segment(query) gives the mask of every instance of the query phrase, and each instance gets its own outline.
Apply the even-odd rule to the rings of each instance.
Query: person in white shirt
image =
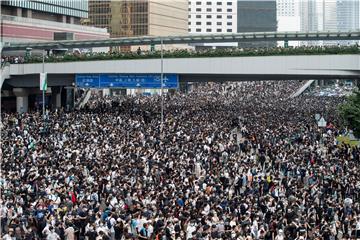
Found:
[[[187,227],[186,232],[186,239],[191,239],[193,237],[196,230],[196,227],[195,222],[190,222]]]
[[[59,240],[60,238],[60,236],[55,232],[53,227],[51,226],[50,225],[49,229],[46,239],[49,240]]]

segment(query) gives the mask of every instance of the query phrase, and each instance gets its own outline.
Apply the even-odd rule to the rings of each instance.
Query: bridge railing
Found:
[[[240,57],[263,56],[273,56],[296,55],[323,55],[346,54],[360,54],[360,49],[358,45],[354,45],[350,46],[337,46],[315,47],[306,47],[284,48],[276,47],[278,48],[269,48],[247,49],[236,48],[226,49],[218,49],[202,50],[198,51],[182,49],[181,50],[165,51],[163,56],[166,58],[191,58],[214,57]],[[54,55],[46,57],[45,62],[49,63],[54,62],[64,62],[87,61],[116,60],[143,59],[152,59],[161,57],[161,51],[142,51],[140,52],[123,52],[117,53],[114,52],[104,53],[66,54],[62,56],[56,56]],[[24,63],[42,63],[42,57],[38,56],[33,56],[25,59]]]

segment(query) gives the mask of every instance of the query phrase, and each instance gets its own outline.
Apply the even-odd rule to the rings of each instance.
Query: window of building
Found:
[[[227,12],[232,12],[232,9],[227,9]]]
[[[217,25],[220,26],[222,25],[222,22],[217,22]]]
[[[191,1],[188,1],[188,5],[191,5]]]
[[[196,18],[201,18],[201,15],[196,15]]]
[[[196,25],[201,25],[201,22],[196,22]]]
[[[232,2],[227,2],[228,7],[229,6],[232,6]]]
[[[201,12],[201,8],[196,8],[196,12]]]
[[[223,10],[221,8],[217,8],[217,12],[221,12]]]
[[[207,20],[208,19],[211,19],[212,17],[212,15],[206,15]]]
[[[228,15],[227,18],[228,19],[232,19],[232,15]]]
[[[207,8],[206,10],[207,12],[211,12],[211,8]]]
[[[188,8],[188,11],[191,12],[191,8]]]
[[[198,28],[197,27],[196,32],[201,32],[201,30],[202,29]]]
[[[208,26],[212,24],[211,22],[206,22],[206,26],[207,24]]]
[[[191,25],[191,22],[188,22],[188,25]]]
[[[222,15],[217,15],[217,19],[222,19]]]
[[[228,27],[229,26],[232,26],[232,22],[227,22]]]
[[[209,5],[213,4],[209,1],[205,3],[207,4],[205,5]]]
[[[196,5],[201,5],[201,3],[202,2],[198,1],[197,0]]]
[[[217,2],[218,7],[220,5],[222,5],[222,2]]]
[[[232,32],[232,29],[227,29],[227,32]]]
[[[191,32],[191,29],[189,27],[188,32]]]
[[[217,32],[221,32],[221,29],[217,29]]]
[[[211,29],[206,29],[206,32],[211,32]]]

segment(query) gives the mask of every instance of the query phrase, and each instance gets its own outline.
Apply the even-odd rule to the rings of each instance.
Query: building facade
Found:
[[[360,14],[359,10],[360,6],[359,0],[321,0],[323,1],[315,0],[303,0],[301,2],[300,13],[301,31],[343,31],[358,30],[360,26],[359,23],[359,18]],[[349,44],[353,44],[354,42],[341,41],[341,42],[334,41],[326,42],[318,41],[320,42],[307,42],[305,41],[301,44],[308,45],[319,45],[323,44],[327,45],[342,44],[346,45]]]
[[[293,32],[300,31],[300,13],[299,4],[300,4],[298,0],[277,0],[277,20],[278,24],[277,29],[278,32]],[[287,44],[290,46],[298,46],[300,42],[296,41],[291,41]],[[285,46],[284,42],[279,42],[278,45],[281,46]]]
[[[238,0],[237,5],[237,30],[239,33],[246,32],[277,32],[277,6],[275,0],[254,1],[244,0]],[[274,47],[278,44],[275,42],[242,42],[244,43],[239,43],[239,47],[249,48],[256,47]]]
[[[182,35],[187,34],[188,27],[187,25],[188,11],[187,0],[173,0],[171,1],[155,0],[89,0],[89,18],[86,24],[93,26],[107,28],[112,38],[120,37],[143,36],[159,36]],[[122,47],[121,50],[128,50],[130,47]],[[147,49],[148,46],[141,47]]]
[[[55,35],[60,32],[65,33],[70,33],[66,36],[72,36],[72,39],[77,40],[100,39],[105,39],[109,37],[106,29],[101,29],[92,27],[80,26],[81,18],[88,18],[88,4],[87,0],[75,1],[51,0],[34,1],[26,0],[19,1],[11,0],[1,1],[1,40],[4,42],[42,41],[47,41],[56,40]]]
[[[187,0],[175,0],[171,1],[155,0],[89,0],[89,20],[87,24],[108,29],[111,37],[148,36],[159,36],[182,35],[187,33],[187,18],[188,14],[187,9]]]
[[[228,33],[228,34],[237,32],[237,0],[231,0],[190,0],[188,3],[189,18],[188,21],[188,32],[191,34],[224,34]],[[196,44],[197,47],[201,48],[201,46],[206,47],[236,47],[238,43],[215,43],[209,44],[203,43],[205,44]]]
[[[53,0],[32,1],[28,0],[24,0],[20,1],[16,0],[1,0],[2,10],[2,14],[7,15],[19,16],[24,17],[45,20],[61,22],[65,23],[80,24],[80,18],[88,18],[88,1],[86,0],[75,1]]]

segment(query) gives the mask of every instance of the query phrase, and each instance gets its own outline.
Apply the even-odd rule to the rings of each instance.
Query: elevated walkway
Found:
[[[315,80],[308,80],[304,85],[300,87],[297,91],[290,96],[290,98],[294,98],[299,96],[300,95],[313,84]]]

